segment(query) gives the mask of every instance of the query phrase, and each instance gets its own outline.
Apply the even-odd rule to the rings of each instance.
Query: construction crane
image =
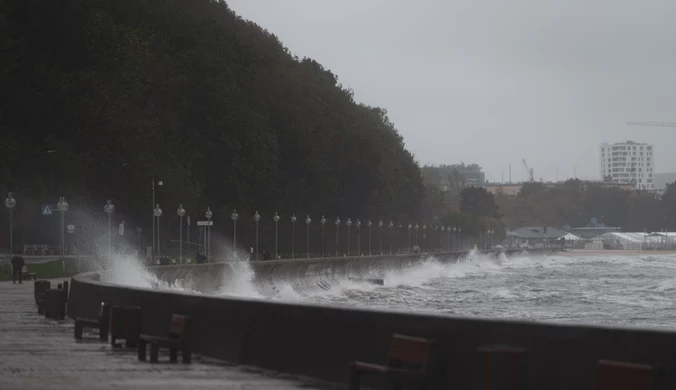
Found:
[[[529,182],[533,182],[534,180],[534,176],[533,169],[528,166],[525,160],[526,159],[522,159],[523,163],[525,168],[528,173],[529,177]]]
[[[676,127],[676,123],[670,122],[666,122],[644,121],[629,121],[628,120],[627,125],[634,126],[641,126],[662,127]]]

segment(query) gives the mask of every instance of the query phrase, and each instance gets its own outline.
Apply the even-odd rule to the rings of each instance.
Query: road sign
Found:
[[[138,233],[141,233],[143,231],[141,227],[138,227],[137,230]]]
[[[119,224],[119,234],[120,236],[124,235],[124,221],[121,221],[123,222]]]
[[[42,208],[42,215],[45,216],[50,216],[52,215],[52,211],[49,205],[43,205]]]
[[[198,221],[197,224],[197,226],[213,226],[213,221]]]
[[[72,234],[73,234],[75,229],[75,225],[68,225],[67,228],[67,233]]]
[[[190,226],[191,222],[190,224],[190,216],[187,216],[187,226]]]

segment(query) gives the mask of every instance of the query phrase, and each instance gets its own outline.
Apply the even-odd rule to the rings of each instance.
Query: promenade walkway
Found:
[[[160,355],[161,362],[157,364],[137,361],[135,350],[112,349],[109,344],[101,343],[94,339],[75,342],[73,335],[73,322],[69,319],[62,321],[50,320],[38,315],[33,296],[33,283],[24,281],[21,285],[8,282],[0,282],[0,389],[163,389],[264,389],[337,389],[337,386],[263,370],[230,365],[195,356],[191,365],[165,363],[167,356]],[[52,285],[62,282],[53,280]]]

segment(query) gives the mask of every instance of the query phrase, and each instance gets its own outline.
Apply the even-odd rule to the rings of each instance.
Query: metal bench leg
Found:
[[[150,347],[150,362],[154,363],[158,362],[158,346],[155,344],[151,344]]]
[[[142,340],[139,340],[137,351],[138,356],[138,360],[143,361],[145,361],[146,357],[146,342]]]

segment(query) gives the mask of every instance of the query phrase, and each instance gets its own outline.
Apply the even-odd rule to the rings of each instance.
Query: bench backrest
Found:
[[[186,331],[187,323],[189,317],[184,316],[175,314],[173,314],[172,317],[169,328],[168,333],[169,338],[178,339],[182,339]]]
[[[653,389],[655,372],[652,366],[648,365],[604,360],[600,360],[597,365],[596,380],[596,390],[649,390]]]
[[[390,346],[388,358],[388,365],[392,367],[409,368],[411,369],[416,368],[424,372],[430,359],[434,342],[426,339],[398,334],[393,334]]]

